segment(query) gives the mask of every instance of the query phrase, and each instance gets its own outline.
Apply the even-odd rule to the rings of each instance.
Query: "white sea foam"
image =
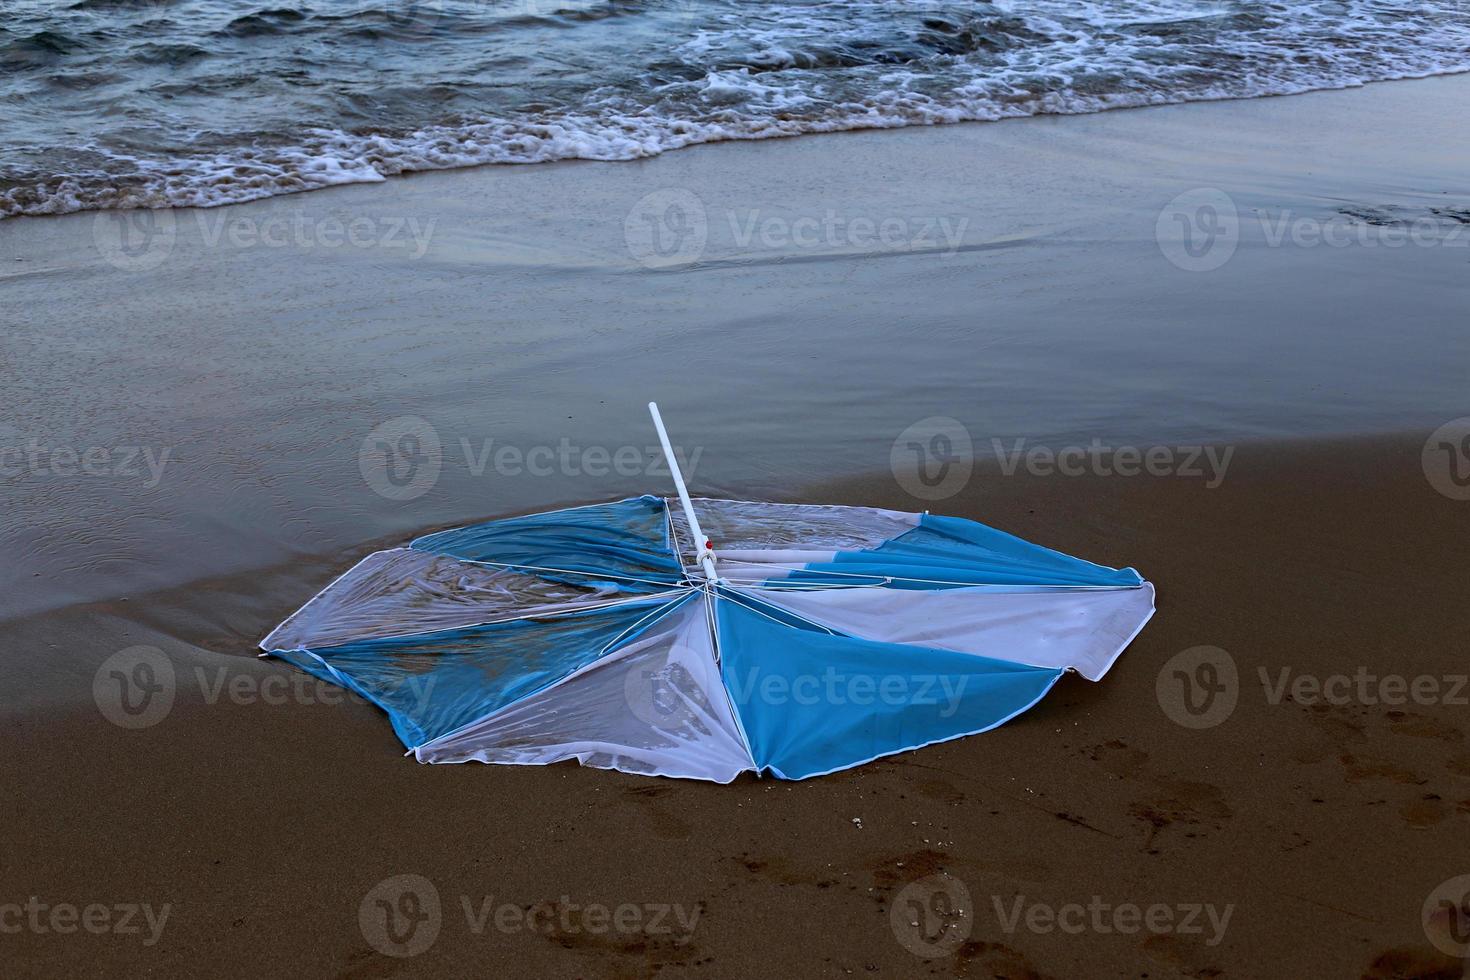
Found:
[[[724,0],[651,1],[645,13],[674,38],[654,37],[624,60],[550,83],[535,54],[547,51],[562,59],[588,51],[600,34],[568,36],[567,23],[511,46],[504,65],[535,64],[523,85],[444,81],[483,72],[483,42],[467,12],[441,0],[436,14],[455,31],[421,29],[413,36],[436,61],[431,72],[420,60],[387,63],[410,83],[384,93],[375,66],[300,68],[312,84],[272,86],[270,115],[216,90],[223,62],[197,77],[171,68],[172,98],[153,115],[157,151],[130,129],[118,138],[98,114],[99,133],[73,148],[48,122],[45,89],[23,70],[12,83],[38,138],[0,149],[0,217],[114,207],[213,206],[349,183],[379,181],[404,172],[575,159],[628,161],[699,143],[1105,110],[1201,100],[1276,95],[1470,70],[1470,9],[1454,0],[1408,7],[1381,0],[1193,4],[1178,0],[999,0],[994,5],[870,0],[844,3],[798,2],[754,8]],[[230,31],[255,33],[241,52],[259,58],[279,34],[290,32],[293,45],[331,25],[332,51],[342,45],[344,14],[241,16],[230,7]],[[68,40],[34,35],[18,50],[52,71],[66,68]],[[574,18],[576,31],[597,30],[609,8],[586,2],[575,9],[536,9],[532,22]],[[119,91],[124,104],[158,91],[156,85]],[[279,121],[281,107],[318,125],[295,127]],[[198,28],[175,25],[174,52]],[[249,129],[212,128],[216,117],[251,124]],[[0,31],[0,58],[19,44]],[[149,26],[148,57],[165,41]],[[207,14],[218,0],[189,0]],[[258,88],[261,80],[242,77],[231,84]],[[492,26],[504,31],[503,10]],[[447,97],[453,112],[437,110]]]

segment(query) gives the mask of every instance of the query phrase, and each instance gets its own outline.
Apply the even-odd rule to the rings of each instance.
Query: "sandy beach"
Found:
[[[224,972],[377,976],[505,967],[552,976],[744,975],[777,966],[830,976],[1460,976],[1464,965],[1428,945],[1419,914],[1428,892],[1461,866],[1470,781],[1463,705],[1310,704],[1269,696],[1283,667],[1295,677],[1463,675],[1458,638],[1469,625],[1453,572],[1468,512],[1430,490],[1418,470],[1418,437],[1252,445],[1217,490],[1158,480],[1008,478],[987,469],[947,508],[1099,561],[1131,561],[1165,586],[1158,615],[1100,685],[1069,677],[1040,707],[998,730],[805,783],[747,779],[728,787],[576,768],[421,766],[401,758],[383,715],[365,703],[320,703],[332,689],[251,654],[253,637],[345,563],[346,555],[8,623],[7,689],[90,690],[97,663],[116,646],[155,645],[177,666],[177,694],[166,719],[141,731],[119,730],[88,704],[9,706],[5,785],[11,787],[4,869],[10,893],[50,901],[147,902],[172,909],[161,936],[7,936],[13,975]],[[421,874],[438,888],[444,921],[432,948],[412,960],[391,960],[372,951],[358,928],[359,902],[382,878]],[[1226,920],[1222,936],[1201,915],[1198,934],[1005,929],[1018,895],[1027,903],[1211,907]],[[1172,656],[1202,644],[1224,649],[1240,670],[1239,703],[1210,729],[1181,728],[1160,705],[1155,682]],[[891,903],[907,884],[943,872],[966,884],[974,924],[953,954],[915,957],[890,922]],[[573,910],[565,923],[475,931],[473,915],[487,900],[520,908],[664,903],[698,918],[690,931],[594,935]],[[811,489],[823,500],[899,506],[905,496],[885,477]]]
[[[1470,872],[1470,716],[1465,705],[1463,549],[1470,506],[1424,462],[1429,433],[1466,412],[1470,137],[1460,119],[1470,80],[1460,75],[1277,98],[704,146],[630,163],[571,162],[422,174],[215,209],[61,215],[0,220],[0,544],[0,708],[7,831],[0,843],[0,927],[34,913],[41,925],[0,935],[6,976],[415,976],[509,971],[544,976],[1191,976],[1463,977],[1426,905],[1442,882]],[[381,712],[254,653],[262,636],[360,556],[434,528],[640,492],[667,493],[642,405],[663,403],[696,490],[709,495],[869,505],[967,516],[1097,563],[1136,567],[1159,587],[1159,613],[1099,685],[1069,675],[1039,707],[995,731],[802,783],[746,778],[726,787],[574,767],[422,766],[404,758]],[[359,920],[380,882],[402,874],[431,881],[440,902],[433,944],[409,960],[377,953]],[[171,708],[136,730],[109,721],[94,688],[108,658],[139,645],[161,650],[174,671]],[[905,431],[950,431],[970,439],[975,469],[940,499],[924,500],[892,455]],[[1168,691],[1177,656],[1203,646],[1236,671],[1233,709],[1193,728]],[[938,877],[964,885],[962,942],[935,952],[911,927],[912,885]],[[1166,451],[1160,474],[1057,470],[1059,449]],[[425,467],[391,481],[363,461],[373,439],[418,438]],[[128,908],[133,930],[71,928],[91,905]],[[1204,202],[1228,219],[1202,245],[1175,235]],[[1152,908],[1173,927],[1139,925]],[[636,927],[604,928],[621,910]]]

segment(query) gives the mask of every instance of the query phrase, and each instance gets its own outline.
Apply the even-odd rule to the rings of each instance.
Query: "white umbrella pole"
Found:
[[[703,567],[709,582],[713,583],[718,580],[715,564],[715,556],[710,543],[705,537],[700,525],[658,408],[655,402],[649,402],[648,407],[681,502],[683,510],[698,552],[698,558]]]

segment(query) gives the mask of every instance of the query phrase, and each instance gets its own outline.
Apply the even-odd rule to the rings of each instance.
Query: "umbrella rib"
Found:
[[[812,574],[876,580],[868,583],[854,583],[850,585],[835,583],[812,583],[810,587],[841,588],[879,587],[892,582],[907,582],[964,587],[984,586],[988,583],[967,582],[896,575],[881,575],[870,573],[843,572],[826,569],[818,571],[798,567],[792,571],[804,571]],[[1136,585],[1083,585],[1055,584],[1039,586],[1051,589],[1107,591],[1140,588],[1141,583]],[[763,588],[805,588],[798,580],[760,580],[771,584],[762,584],[749,579],[747,583]],[[721,558],[726,562],[758,566],[770,563],[730,558]]]
[[[1143,588],[1145,583],[1134,585],[1032,585],[1001,583],[982,583],[896,577],[890,577],[881,582],[867,583],[829,583],[815,582],[803,583],[798,580],[787,582],[782,580],[730,579],[725,580],[749,588],[768,589],[774,591],[856,590],[861,589],[884,588],[888,582],[913,582],[927,584],[946,585],[970,589],[1000,588],[1042,593],[1096,591],[1128,591]]]
[[[729,589],[721,596],[730,599],[740,605],[781,625],[787,625],[780,620],[733,597],[738,595],[757,603],[767,606],[824,631],[829,634],[835,636],[844,635],[822,624],[809,619],[775,604],[761,600],[735,589]]]
[[[595,659],[600,659],[604,656],[626,636],[632,631],[637,630],[647,621],[652,620],[649,625],[671,612],[696,592],[694,588],[684,590],[684,595],[652,610],[647,614],[631,624],[604,646]]]

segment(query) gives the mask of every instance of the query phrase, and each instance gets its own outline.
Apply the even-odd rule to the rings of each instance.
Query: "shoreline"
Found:
[[[1469,75],[1470,68],[1458,68],[1331,84],[1309,85],[1288,90],[1245,95],[1200,95],[1186,98],[1095,107],[1077,111],[1042,110],[1021,114],[984,117],[842,125],[791,132],[725,135],[664,148],[651,153],[619,158],[564,156],[531,160],[483,160],[441,165],[424,164],[386,174],[381,173],[290,190],[278,190],[259,196],[247,196],[201,204],[176,202],[158,205],[136,204],[124,208],[95,206],[76,207],[61,211],[0,213],[0,222],[20,218],[45,218],[121,210],[207,210],[253,204],[315,192],[378,184],[416,176],[500,167],[524,167],[574,163],[617,164],[645,162],[673,152],[729,143],[753,143],[863,133],[1014,122],[1019,120],[1082,117],[1134,110],[1152,110],[1215,103],[1248,103],[1256,101],[1359,90],[1375,86]],[[381,134],[367,136],[352,134],[352,139],[392,139]],[[70,178],[52,177],[37,184],[55,181],[60,185]],[[7,190],[19,190],[21,184]]]
[[[995,524],[997,528],[1069,554],[1088,547],[1111,549],[1111,541],[1064,539],[1070,520],[1062,520],[1053,528],[1031,525],[1021,516],[1020,495],[1037,492],[1057,513],[1084,522],[1094,493],[1115,485],[1127,493],[1166,499],[1177,494],[1211,494],[1229,483],[1229,469],[1261,460],[1278,461],[1298,456],[1367,460],[1422,444],[1427,432],[1395,432],[1287,439],[1169,448],[1190,450],[1177,458],[1192,461],[1198,473],[1148,473],[1142,461],[1115,473],[1106,467],[1068,475],[1065,465],[1036,469],[1021,463],[1010,472],[994,456],[976,456],[971,474],[957,488],[934,500],[913,495],[913,473],[905,470],[848,475],[760,497],[710,491],[691,485],[691,495],[739,499],[764,499],[784,503],[834,503],[910,512],[946,513],[946,503],[959,503],[971,519],[992,523],[978,507],[992,500],[1013,523]],[[343,572],[373,552],[405,545],[413,539],[441,531],[550,510],[607,502],[623,497],[590,497],[556,501],[415,528],[405,536],[377,536],[326,553],[298,553],[288,562],[213,575],[153,591],[132,592],[35,611],[0,620],[0,627],[40,635],[52,621],[93,616],[127,620],[152,607],[186,609],[195,595],[228,596],[233,600],[267,599],[281,603],[279,617],[262,619],[259,635],[252,640],[248,629],[222,636],[217,624],[169,622],[167,640],[216,654],[256,656],[256,642]],[[670,487],[649,486],[642,492],[667,498],[675,493]],[[1087,558],[1124,567],[1130,563],[1112,554]],[[1212,473],[1205,460],[1225,461],[1223,473]],[[1072,487],[1090,491],[1070,500]],[[1081,444],[1054,448],[1087,449]]]

